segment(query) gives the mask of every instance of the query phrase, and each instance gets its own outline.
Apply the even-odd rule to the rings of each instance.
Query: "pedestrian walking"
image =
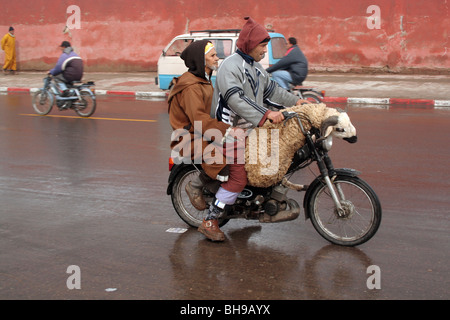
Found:
[[[14,36],[15,31],[12,25],[9,29],[8,33],[2,38],[1,43],[1,47],[2,49],[5,53],[5,59],[3,67],[3,72],[6,76],[8,73],[8,71],[13,74],[15,74],[17,69],[16,66],[16,57],[15,38],[15,34]]]

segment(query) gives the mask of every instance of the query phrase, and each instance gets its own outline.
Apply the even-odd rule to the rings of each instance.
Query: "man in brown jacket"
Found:
[[[171,149],[186,160],[202,165],[203,169],[210,179],[221,179],[223,170],[227,164],[222,154],[215,154],[221,147],[221,139],[225,134],[229,125],[215,119],[211,118],[210,114],[213,91],[213,87],[210,79],[213,71],[217,69],[219,59],[211,42],[207,40],[200,40],[192,43],[182,52],[181,56],[189,70],[181,76],[174,79],[175,83],[168,97],[170,123],[173,129]],[[203,182],[198,178],[189,183],[186,187],[186,191],[193,205],[199,210],[207,209],[202,193]],[[219,228],[217,220],[210,222],[203,222],[203,227],[198,230],[211,240],[220,241],[224,240],[224,234]],[[207,146],[214,142],[217,137],[217,147],[210,156],[214,159],[222,159],[211,164],[204,163],[209,159],[205,159],[204,151]],[[183,151],[189,152],[192,154],[183,154]]]

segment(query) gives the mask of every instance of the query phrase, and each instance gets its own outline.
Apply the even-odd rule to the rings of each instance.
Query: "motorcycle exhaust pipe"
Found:
[[[259,220],[262,223],[273,223],[294,220],[299,217],[300,211],[300,207],[298,203],[294,200],[292,199],[288,199],[287,201],[289,208],[288,210],[284,210],[279,212],[274,215],[270,215],[266,213],[260,215]]]

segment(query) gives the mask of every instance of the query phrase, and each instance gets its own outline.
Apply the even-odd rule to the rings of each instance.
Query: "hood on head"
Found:
[[[63,52],[67,54],[70,54],[73,50],[73,48],[71,47],[68,47],[64,48]]]
[[[270,37],[266,29],[261,25],[257,23],[250,17],[246,17],[243,19],[247,20],[242,29],[240,33],[239,37],[237,41],[237,47],[244,53],[248,55],[250,51],[256,47],[259,44],[265,40],[270,38]]]
[[[201,78],[206,79],[205,74],[205,48],[209,40],[198,40],[200,41],[195,41],[185,48],[181,54],[181,59],[184,60],[185,64],[188,69],[188,71],[196,76]]]

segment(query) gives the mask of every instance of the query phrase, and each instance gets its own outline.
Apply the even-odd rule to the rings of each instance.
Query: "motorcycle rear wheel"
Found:
[[[186,223],[190,226],[196,228],[200,226],[203,220],[206,216],[208,212],[208,209],[201,211],[197,210],[191,203],[187,194],[185,190],[186,185],[197,176],[199,175],[199,171],[193,166],[188,166],[182,170],[176,177],[172,185],[171,199],[174,208],[179,217]],[[230,220],[221,218],[219,221],[219,225],[220,227],[226,224]],[[208,205],[212,200],[211,196],[205,199]]]
[[[354,246],[359,245],[367,241],[373,237],[377,231],[380,225],[382,212],[381,205],[376,194],[370,186],[364,181],[358,177],[354,176],[338,176],[334,179],[333,184],[340,200],[341,205],[344,211],[344,215],[339,215],[335,207],[335,205],[328,188],[324,183],[317,184],[317,187],[312,192],[307,208],[309,216],[314,227],[319,234],[325,239],[334,244],[345,246]]]
[[[81,100],[73,103],[75,110],[75,111],[79,116],[84,117],[89,117],[94,114],[94,113],[96,109],[96,101],[95,96],[91,93],[87,91],[82,91],[80,92],[81,98]]]

